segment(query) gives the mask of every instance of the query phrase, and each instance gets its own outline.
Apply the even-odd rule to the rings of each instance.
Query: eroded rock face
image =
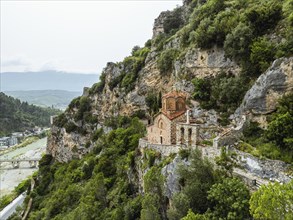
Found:
[[[172,162],[167,165],[164,167],[163,167],[161,172],[164,176],[166,178],[165,185],[165,195],[170,199],[172,198],[174,194],[180,191],[180,187],[178,182],[179,178],[178,169],[179,165],[185,164],[186,165],[187,163],[190,164],[189,162],[183,161],[180,159],[178,155],[177,155]]]
[[[65,129],[66,128],[59,128],[55,126],[54,125],[51,129],[51,135],[48,137],[47,152],[51,154],[55,159],[56,160],[60,162],[67,162],[75,158],[80,158],[91,150],[91,147],[86,148],[85,146],[90,137],[82,135],[75,133],[67,133]]]
[[[282,58],[274,61],[271,67],[264,73],[260,76],[250,90],[246,94],[241,105],[235,112],[236,116],[249,112],[253,114],[256,120],[260,122],[261,124],[265,124],[265,118],[261,116],[272,112],[276,109],[277,101],[280,98],[285,94],[293,91],[293,57],[288,58]]]
[[[290,181],[291,180],[289,176],[286,172],[289,168],[289,164],[287,164],[284,162],[278,160],[260,159],[253,156],[247,153],[239,151],[240,150],[233,149],[237,154],[240,158],[239,163],[240,166],[249,173],[257,176],[263,179],[264,179],[286,183]]]
[[[98,124],[103,126],[104,120],[112,116],[123,115],[129,116],[139,110],[148,110],[145,99],[149,92],[158,92],[166,93],[173,89],[181,90],[186,92],[191,95],[194,89],[193,84],[188,80],[194,77],[202,78],[219,74],[221,71],[230,72],[235,75],[239,74],[240,70],[239,66],[234,62],[226,58],[223,49],[215,47],[208,50],[204,50],[197,48],[192,48],[187,51],[185,55],[179,57],[174,63],[172,72],[165,74],[161,74],[157,65],[157,60],[160,54],[155,48],[152,48],[145,61],[145,65],[138,74],[138,77],[134,84],[134,89],[127,93],[125,89],[113,84],[114,80],[119,83],[119,77],[123,74],[128,73],[127,68],[121,63],[108,63],[103,71],[105,75],[105,86],[103,91],[92,94],[91,95],[87,89],[82,96],[90,98],[91,114],[98,120]],[[279,95],[279,91],[284,91],[284,88],[292,87],[292,59],[274,62],[271,72],[266,74],[270,76],[259,79],[261,86],[255,87],[246,98],[246,101],[238,111],[240,115],[248,109],[255,109],[257,110],[274,106],[276,100]],[[66,115],[71,121],[79,127],[84,125],[88,135],[77,134],[73,132],[67,134],[64,128],[52,128],[52,137],[48,139],[48,152],[52,154],[56,159],[64,162],[89,151],[84,145],[90,140],[90,136],[95,130],[95,125],[88,129],[83,121],[74,121],[72,114],[67,112]],[[154,37],[163,31],[163,21],[170,12],[164,12],[155,20],[154,31]],[[208,112],[202,119],[203,124],[206,120],[211,122],[210,125],[216,125],[217,115],[212,112]],[[180,44],[180,39],[175,37],[165,46],[165,49],[179,48]],[[275,87],[279,89],[265,89],[266,87],[271,88],[269,85],[283,85]],[[261,100],[263,96],[267,97],[265,103]],[[188,1],[186,1],[182,7],[188,6]],[[73,112],[79,110],[73,108]],[[268,90],[269,95],[265,95]],[[267,80],[271,83],[264,82]],[[282,75],[279,80],[280,74]]]
[[[193,75],[199,78],[203,78],[209,76],[213,76],[217,75],[220,71],[224,71],[228,73],[233,73],[231,74],[238,75],[240,72],[240,68],[236,63],[225,57],[225,53],[223,49],[221,48],[215,47],[213,48],[208,50],[204,50],[197,48],[190,50],[186,53],[184,63],[183,61],[182,69],[185,69],[185,71],[189,72]]]
[[[154,23],[153,30],[153,38],[157,37],[159,34],[164,33],[164,26],[163,28],[164,21],[171,12],[169,11],[163,11],[165,12],[161,12],[161,13],[157,19],[156,18]]]

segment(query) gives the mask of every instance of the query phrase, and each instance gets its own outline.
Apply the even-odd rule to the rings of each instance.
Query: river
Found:
[[[1,163],[0,174],[0,197],[1,197],[12,192],[15,187],[22,181],[33,174],[39,168],[29,168],[21,167],[21,165],[20,164],[20,168],[12,169],[12,165],[9,163],[3,163],[2,165]],[[0,159],[4,159],[27,158],[40,158],[42,154],[46,151],[47,138],[43,138],[39,140],[22,148],[17,149],[0,156]]]

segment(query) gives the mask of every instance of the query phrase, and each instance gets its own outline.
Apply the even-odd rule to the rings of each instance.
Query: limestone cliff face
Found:
[[[264,128],[266,125],[266,114],[273,112],[276,108],[277,100],[285,94],[293,91],[293,57],[288,58],[283,58],[275,60],[270,68],[257,79],[255,83],[251,88],[246,94],[240,107],[236,110],[235,115],[240,115],[246,113],[250,113],[254,120],[258,121]]]
[[[104,119],[118,115],[130,115],[139,110],[147,110],[145,96],[151,91],[161,92],[163,93],[169,91],[174,88],[184,91],[191,94],[193,90],[193,85],[188,81],[184,79],[184,76],[189,75],[189,77],[205,77],[209,75],[216,75],[223,70],[230,71],[236,75],[241,69],[232,61],[226,58],[222,48],[213,48],[209,50],[203,50],[196,48],[188,50],[184,56],[174,62],[173,69],[168,75],[162,76],[157,65],[157,60],[161,54],[154,45],[146,58],[144,66],[140,71],[136,80],[134,89],[127,93],[125,89],[115,86],[114,88],[109,85],[123,74],[127,73],[127,68],[120,63],[114,63],[108,62],[103,71],[105,78],[105,85],[102,91],[97,93],[91,94],[86,90],[83,95],[91,101],[91,114],[99,120],[96,125],[92,126],[83,121],[75,121],[72,115],[78,111],[78,109],[73,109],[69,112],[65,112],[66,118],[79,127],[83,129],[87,130],[87,135],[85,135],[74,132],[67,133],[64,128],[53,125],[51,135],[48,140],[48,146],[47,151],[55,157],[57,161],[66,162],[73,158],[77,158],[88,152],[93,147],[90,141],[91,134],[98,128],[104,125]],[[163,12],[155,21],[153,32],[154,39],[160,33],[165,32],[162,25],[165,18],[171,12]],[[176,37],[166,45],[164,50],[172,48],[179,48],[180,40]],[[183,7],[187,7],[188,1],[185,1]]]
[[[102,127],[107,130],[104,124],[105,119],[119,115],[131,115],[135,112],[140,110],[147,112],[148,108],[145,99],[146,95],[152,91],[165,93],[173,89],[177,89],[192,94],[194,88],[192,84],[189,80],[195,77],[202,78],[210,76],[214,76],[222,72],[231,73],[237,76],[240,72],[240,67],[232,60],[226,58],[223,49],[216,47],[206,50],[198,48],[191,48],[187,49],[174,61],[172,71],[166,74],[161,74],[157,62],[162,53],[153,44],[145,60],[143,68],[137,74],[133,89],[128,91],[118,85],[123,74],[129,73],[129,71],[123,63],[108,63],[102,72],[105,77],[105,85],[101,91],[92,93],[85,89],[84,95],[90,102],[90,114],[98,121],[94,123],[89,123],[83,120],[76,120],[73,116],[78,112],[78,108],[73,108],[65,112],[66,119],[85,132],[68,132],[62,126],[52,125],[52,135],[48,139],[48,146],[47,151],[55,157],[57,161],[66,162],[73,158],[80,157],[92,149],[93,145],[91,141],[92,134],[98,129]],[[276,100],[282,94],[287,91],[292,90],[292,58],[275,61],[273,65],[264,75],[259,78],[254,86],[246,95],[243,103],[236,113],[239,115],[249,110],[263,114],[274,109]],[[158,34],[164,32],[163,21],[170,12],[164,12],[156,19],[153,30],[153,37],[156,38]],[[180,39],[175,35],[164,45],[163,50],[174,49],[180,49]],[[188,5],[190,1],[186,0],[182,6],[184,11],[188,11]],[[118,84],[113,86],[115,80]]]

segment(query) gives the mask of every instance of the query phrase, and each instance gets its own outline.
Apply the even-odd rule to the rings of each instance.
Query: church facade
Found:
[[[162,96],[162,108],[160,112],[156,115],[154,119],[153,124],[147,127],[147,141],[152,144],[171,145],[182,145],[182,144],[190,146],[192,145],[196,145],[196,138],[198,130],[197,125],[191,123],[190,117],[189,113],[190,113],[186,105],[186,96],[183,92],[173,91]]]

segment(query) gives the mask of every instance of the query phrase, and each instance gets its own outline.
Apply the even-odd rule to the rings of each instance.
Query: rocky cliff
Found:
[[[113,63],[109,62],[104,69],[102,75],[105,75],[105,85],[101,92],[83,94],[90,100],[90,113],[97,118],[97,123],[93,126],[88,123],[74,120],[73,115],[78,111],[78,107],[65,111],[65,116],[77,126],[88,130],[87,135],[81,134],[74,132],[68,132],[63,127],[59,127],[54,124],[51,129],[52,134],[49,138],[47,151],[51,154],[59,161],[65,162],[74,158],[78,158],[91,149],[90,138],[92,133],[98,128],[103,126],[105,119],[119,115],[126,115],[130,116],[137,111],[147,111],[148,108],[146,104],[145,98],[147,94],[154,91],[163,93],[175,89],[185,91],[191,94],[193,90],[193,85],[183,77],[187,75],[191,78],[195,76],[201,78],[212,75],[216,75],[225,70],[237,75],[241,69],[236,63],[225,57],[224,49],[216,47],[210,49],[192,48],[186,51],[185,55],[177,59],[172,65],[172,70],[167,74],[162,76],[157,63],[161,52],[158,52],[156,45],[152,45],[143,65],[144,67],[138,72],[138,76],[134,83],[134,89],[127,93],[125,89],[118,86],[112,87],[111,82],[120,79],[125,72],[129,71],[127,66],[123,63]],[[153,32],[154,40],[160,33],[165,32],[162,25],[166,16],[171,12],[162,12],[155,21]],[[169,43],[164,46],[164,50],[180,48],[180,41],[178,37],[174,37]]]
[[[117,115],[124,115],[129,116],[141,114],[144,121],[151,119],[152,113],[146,101],[147,95],[163,93],[175,89],[187,92],[191,98],[194,91],[194,85],[190,80],[196,77],[204,79],[217,76],[222,73],[238,78],[244,70],[236,56],[227,56],[222,43],[204,47],[197,43],[189,43],[189,46],[184,46],[184,31],[189,30],[197,18],[202,15],[192,7],[215,7],[203,1],[196,2],[186,0],[181,7],[172,11],[162,12],[155,21],[153,29],[153,38],[142,48],[133,49],[131,56],[125,58],[124,62],[114,63],[109,62],[102,72],[100,82],[85,92],[81,98],[72,102],[62,117],[57,118],[52,127],[52,133],[48,140],[48,153],[52,154],[58,161],[65,162],[74,158],[79,158],[93,148],[94,144],[92,137],[100,128],[108,129],[106,121]],[[276,100],[285,93],[292,91],[292,58],[283,58],[274,61],[271,67],[263,74],[257,80],[250,90],[246,94],[242,104],[235,113],[234,118],[238,118],[249,111],[253,114],[255,119],[265,126],[264,115],[273,111],[276,106]],[[194,117],[199,117],[198,112],[213,121],[212,124],[217,123],[217,113],[213,112],[212,115],[207,111],[200,109],[190,99],[190,107],[194,109]],[[166,28],[166,21],[174,21],[174,15],[181,10],[179,20],[183,20],[170,30]],[[196,35],[192,32],[189,39]]]
[[[278,99],[282,97],[285,94],[290,94],[293,90],[293,57],[288,58],[283,58],[275,60],[270,68],[258,78],[254,84],[249,90],[246,94],[240,107],[235,111],[235,115],[238,116],[248,113],[254,120],[259,122],[263,127],[266,127],[266,115],[267,115],[275,111]]]

